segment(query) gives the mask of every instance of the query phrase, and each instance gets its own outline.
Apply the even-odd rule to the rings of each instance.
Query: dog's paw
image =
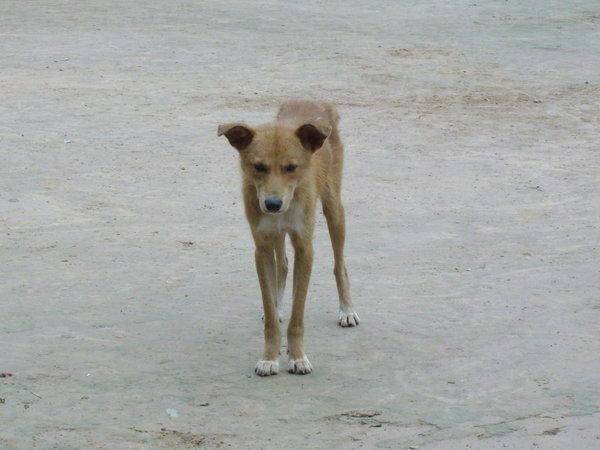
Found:
[[[342,327],[353,327],[359,325],[359,317],[357,313],[353,309],[348,307],[349,308],[340,309],[338,317],[338,324]]]
[[[279,362],[277,361],[263,360],[259,360],[256,365],[255,369],[255,373],[261,376],[265,376],[276,375],[279,370]]]
[[[303,375],[306,374],[311,373],[313,368],[312,365],[305,354],[302,358],[296,359],[290,359],[288,363],[288,372],[290,373]]]

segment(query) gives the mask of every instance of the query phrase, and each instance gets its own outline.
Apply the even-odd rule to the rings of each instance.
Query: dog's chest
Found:
[[[290,232],[300,232],[303,227],[304,212],[300,205],[295,203],[289,206],[291,207],[286,212],[281,214],[265,215],[260,221],[258,225],[258,231],[269,233],[279,233],[283,231]]]

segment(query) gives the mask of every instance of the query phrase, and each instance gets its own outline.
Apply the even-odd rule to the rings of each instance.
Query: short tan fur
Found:
[[[293,273],[293,301],[287,336],[289,358],[288,371],[297,374],[311,373],[312,367],[303,348],[304,320],[304,308],[313,261],[313,236],[316,202],[320,198],[329,229],[334,255],[334,271],[338,292],[340,309],[338,323],[344,327],[358,326],[359,320],[350,297],[348,277],[344,260],[345,220],[340,194],[343,163],[343,150],[337,127],[339,116],[330,104],[305,101],[292,101],[282,104],[274,121],[254,128],[241,123],[224,124],[218,127],[218,135],[225,135],[232,146],[239,150],[245,211],[255,243],[255,261],[263,300],[265,346],[263,355],[256,365],[255,372],[262,376],[278,374],[279,366],[278,358],[281,344],[280,311],[288,268],[284,239],[289,235],[295,254]]]

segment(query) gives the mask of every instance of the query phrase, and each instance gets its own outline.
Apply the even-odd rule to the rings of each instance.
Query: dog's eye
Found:
[[[256,171],[264,173],[267,172],[267,168],[265,165],[258,163],[259,164],[254,164],[254,167]]]
[[[296,170],[297,166],[298,165],[290,165],[292,164],[285,166],[284,171],[286,173],[292,173]]]

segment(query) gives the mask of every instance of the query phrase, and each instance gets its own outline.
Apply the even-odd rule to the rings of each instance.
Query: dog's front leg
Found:
[[[312,268],[313,258],[312,235],[291,235],[291,239],[295,250],[295,254],[293,276],[293,299],[292,312],[287,332],[289,357],[288,370],[290,373],[301,374],[306,374],[312,372],[312,366],[307,357],[304,351],[303,345],[304,325],[304,310],[310,276]]]
[[[274,247],[271,243],[257,240],[256,244],[255,259],[257,272],[262,295],[264,315],[264,325],[265,347],[262,359],[258,361],[255,371],[258,375],[263,376],[273,375],[278,373],[279,365],[278,359],[280,347],[281,337],[279,326],[279,319],[277,311],[275,296],[276,287]]]

